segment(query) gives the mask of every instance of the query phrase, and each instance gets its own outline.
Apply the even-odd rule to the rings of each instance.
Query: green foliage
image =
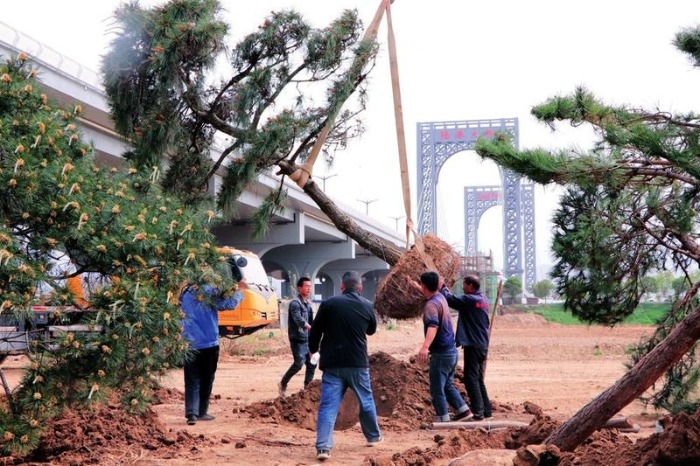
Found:
[[[672,283],[674,278],[672,272],[665,270],[667,271],[662,271],[654,276],[656,291],[664,296],[672,291]]]
[[[514,299],[521,295],[523,289],[522,282],[519,277],[514,276],[508,278],[503,285],[503,289],[504,293],[512,299]]]
[[[280,165],[287,167],[305,159],[326,122],[333,123],[325,148],[327,158],[332,159],[334,151],[362,132],[362,126],[356,115],[365,107],[364,85],[378,49],[375,42],[361,41],[362,25],[355,10],[345,11],[325,28],[313,29],[294,11],[272,12],[259,28],[232,46],[226,43],[227,27],[218,20],[221,4],[212,0],[172,0],[161,7],[146,9],[135,3],[121,6],[116,13],[120,31],[103,63],[107,92],[118,131],[137,142],[129,158],[139,170],[148,171],[160,166],[167,157],[170,161],[162,183],[166,192],[177,193],[188,203],[198,203],[215,173],[222,173],[223,182],[218,195],[218,207],[228,219],[235,215],[235,202],[248,184],[262,172]],[[256,215],[254,231],[258,237],[266,232],[270,216],[280,209],[284,189],[281,183],[277,192],[270,195]],[[225,54],[232,75],[215,85],[210,74],[212,64],[221,62],[218,57]],[[216,142],[223,145],[221,154],[212,162],[214,133],[227,135]],[[347,102],[352,93],[358,96],[353,106]]]
[[[198,202],[206,193],[207,174],[211,168],[208,146],[213,142],[213,128],[204,128],[188,110],[188,99],[196,98],[192,93],[206,88],[205,71],[212,66],[217,57],[211,51],[224,48],[223,40],[228,27],[217,18],[218,3],[210,0],[178,0],[149,11],[141,9],[136,2],[122,5],[115,13],[117,22],[124,28],[111,45],[111,51],[104,57],[105,89],[110,99],[116,130],[133,142],[134,150],[126,156],[140,171],[147,172],[160,167],[166,158],[172,159],[164,180],[170,192],[177,193],[188,202]]]
[[[657,326],[672,307],[672,303],[641,303],[635,311],[623,321],[623,324],[650,326]]]
[[[687,277],[681,276],[682,277],[677,277],[673,279],[672,284],[673,291],[676,298],[680,297],[686,291],[690,288]]]
[[[104,172],[93,164],[91,147],[81,141],[76,122],[82,108],[66,110],[54,107],[43,93],[24,54],[0,63],[0,313],[24,321],[41,288],[48,289],[41,298],[55,305],[76,306],[82,313],[51,317],[59,322],[70,319],[102,331],[57,333],[50,343],[41,339],[32,342],[30,365],[11,402],[14,413],[5,404],[0,410],[0,447],[5,451],[26,451],[35,445],[47,418],[60,412],[65,405],[103,400],[114,390],[119,390],[128,409],[139,411],[149,402],[151,377],[182,364],[187,354],[187,345],[180,337],[180,311],[176,300],[183,281],[198,282],[204,269],[221,259],[205,226],[214,214],[195,211],[161,192],[156,179],[136,170]],[[67,291],[67,278],[87,273],[112,278],[110,285],[94,292],[88,303]],[[71,260],[71,269],[57,267],[55,256],[64,255]]]
[[[671,285],[672,291],[673,289],[675,299],[679,299],[691,288],[692,284],[700,282],[700,272],[694,271],[689,274],[677,277],[672,280]]]
[[[655,326],[668,312],[671,305],[662,303],[641,303],[633,313],[623,320],[622,325],[632,325]],[[557,303],[551,304],[542,304],[535,306],[528,306],[528,312],[532,312],[543,316],[547,321],[557,323],[564,325],[588,325],[587,323],[574,316],[564,308],[563,304]]]
[[[674,40],[674,45],[680,50],[686,53],[693,62],[695,66],[700,66],[700,27],[696,26],[694,27],[686,28],[677,34]]]
[[[640,284],[644,293],[656,293],[660,290],[659,286],[659,282],[657,281],[655,276],[648,275],[641,278]]]
[[[549,280],[541,280],[534,284],[532,288],[532,292],[537,298],[541,299],[545,299],[550,296],[555,287],[553,283]]]
[[[639,196],[610,191],[605,188],[586,188],[570,187],[562,197],[560,206],[553,219],[555,226],[552,246],[557,258],[552,274],[557,278],[557,293],[565,298],[565,306],[585,321],[609,324],[620,322],[636,308],[644,291],[639,281],[650,271],[661,267],[664,256],[648,244],[646,230],[633,228],[634,213],[639,208]]]
[[[528,312],[541,315],[549,322],[552,322],[564,325],[581,325],[586,324],[578,318],[574,316],[568,311],[564,309],[562,304],[542,304],[535,306],[528,306]]]

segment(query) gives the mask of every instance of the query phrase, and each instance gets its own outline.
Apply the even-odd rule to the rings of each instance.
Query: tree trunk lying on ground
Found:
[[[562,451],[572,451],[595,431],[606,423],[612,416],[641,395],[670,367],[692,348],[700,337],[700,308],[696,308],[693,312],[683,319],[668,335],[665,339],[644,357],[618,381],[585,406],[557,429],[545,440],[545,444],[554,444]]]

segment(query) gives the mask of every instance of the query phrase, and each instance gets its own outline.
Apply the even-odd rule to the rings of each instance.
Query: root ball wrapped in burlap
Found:
[[[404,254],[378,286],[374,303],[377,313],[383,317],[399,319],[412,319],[422,315],[425,299],[411,282],[418,281],[421,274],[429,269],[425,259],[416,246],[414,246]],[[446,284],[450,287],[454,284],[460,268],[460,256],[449,244],[434,235],[429,234],[422,237],[422,241],[426,256],[430,256],[437,271],[444,279]]]

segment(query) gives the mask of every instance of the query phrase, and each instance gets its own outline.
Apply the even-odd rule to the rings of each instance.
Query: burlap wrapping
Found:
[[[378,286],[375,299],[375,308],[380,316],[398,319],[412,319],[422,315],[425,299],[417,289],[412,285],[410,281],[419,281],[420,274],[428,270],[425,260],[415,246],[408,251],[404,254]],[[433,261],[438,273],[445,279],[445,283],[450,287],[455,283],[460,267],[460,256],[449,244],[434,235],[429,234],[422,237],[425,252]]]

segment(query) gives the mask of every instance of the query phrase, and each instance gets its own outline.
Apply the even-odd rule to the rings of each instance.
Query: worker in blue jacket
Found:
[[[194,425],[199,420],[205,421],[214,420],[215,416],[208,413],[209,403],[218,362],[219,354],[219,342],[218,311],[236,308],[243,299],[242,290],[248,286],[244,279],[238,282],[238,288],[232,296],[227,296],[219,289],[211,285],[188,285],[183,291],[180,298],[180,306],[185,315],[182,321],[184,339],[188,340],[192,354],[184,366],[185,396],[185,413],[188,425]]]

